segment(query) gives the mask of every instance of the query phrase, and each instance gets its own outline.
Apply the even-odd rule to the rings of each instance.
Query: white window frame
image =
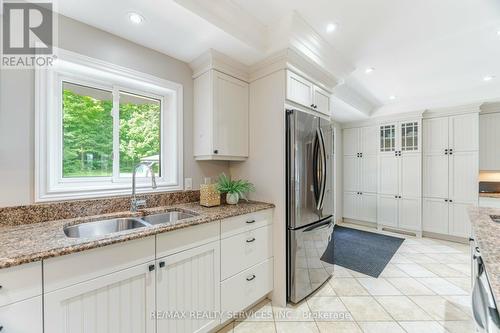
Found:
[[[62,97],[62,81],[110,91],[113,97],[113,152],[119,151],[119,111],[118,100],[120,91],[161,100],[161,177],[157,178],[157,190],[152,190],[150,179],[145,177],[137,177],[137,192],[161,192],[183,190],[183,88],[181,84],[169,81],[126,68],[64,50],[57,49],[58,58],[50,69],[36,69],[35,75],[35,201],[40,202],[58,200],[86,198],[130,194],[131,188],[131,177],[116,177],[119,173],[119,154],[113,154],[113,175],[109,177],[97,177],[63,178],[62,162],[63,154]]]

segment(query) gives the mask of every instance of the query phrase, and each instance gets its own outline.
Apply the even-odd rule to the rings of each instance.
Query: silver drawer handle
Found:
[[[246,242],[249,243],[254,242],[256,240],[253,236],[251,239],[247,239]]]
[[[251,281],[255,279],[256,277],[255,273],[254,275],[253,273],[252,275],[247,277],[246,279],[247,281]]]
[[[250,220],[245,222],[248,224],[251,224],[256,222],[256,220]]]

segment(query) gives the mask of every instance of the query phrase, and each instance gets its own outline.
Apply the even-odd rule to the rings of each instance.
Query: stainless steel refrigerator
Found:
[[[320,117],[304,112],[296,110],[286,110],[286,145],[287,241],[287,297],[290,302],[297,303],[306,297],[328,280],[332,267],[320,259],[325,252],[333,236],[334,219],[333,214],[333,192],[332,188],[333,180],[333,134],[331,125],[329,121]],[[334,249],[330,245],[329,250]]]

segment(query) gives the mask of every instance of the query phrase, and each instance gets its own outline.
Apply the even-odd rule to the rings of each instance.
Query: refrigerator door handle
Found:
[[[323,133],[320,127],[317,131],[318,132],[318,136],[320,145],[321,154],[321,185],[320,194],[318,202],[318,210],[321,210],[323,208],[325,192],[326,191],[327,169],[326,149],[325,146]]]
[[[316,209],[319,210],[321,202],[320,201],[320,196],[321,192],[320,185],[321,180],[319,176],[320,161],[319,160],[321,146],[320,145],[320,141],[319,131],[317,130],[314,140],[313,149],[313,170],[312,168],[313,176],[312,178],[313,182],[313,191],[314,197],[316,204]]]

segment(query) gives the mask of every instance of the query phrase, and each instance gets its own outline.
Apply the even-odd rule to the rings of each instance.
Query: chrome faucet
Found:
[[[138,168],[144,166],[148,169],[151,174],[152,184],[152,188],[155,189],[157,188],[155,176],[154,172],[152,168],[153,163],[149,163],[141,162],[134,167],[132,178],[132,188],[131,211],[133,212],[137,212],[138,208],[145,207],[146,207],[146,201],[145,199],[139,200],[136,198],[136,173]]]

